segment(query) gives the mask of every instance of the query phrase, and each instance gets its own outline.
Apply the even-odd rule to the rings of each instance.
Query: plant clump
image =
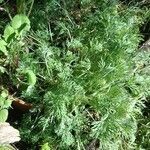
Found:
[[[49,149],[70,150],[75,149],[80,150],[85,149],[90,150],[94,149],[111,150],[119,150],[134,149],[138,147],[136,144],[136,135],[138,128],[138,120],[141,114],[141,110],[144,106],[143,102],[147,99],[149,88],[147,78],[149,72],[140,73],[138,56],[137,52],[139,44],[142,39],[139,29],[148,14],[146,10],[130,6],[128,7],[124,4],[118,1],[103,0],[99,1],[84,0],[66,1],[47,0],[45,1],[39,1],[35,4],[29,19],[26,15],[16,15],[5,29],[4,34],[0,39],[2,62],[0,66],[1,75],[0,80],[3,80],[7,76],[11,84],[9,87],[4,81],[0,86],[4,86],[16,97],[23,99],[34,105],[32,109],[22,115],[16,122],[11,123],[20,130],[22,144],[26,142],[26,149],[39,149],[40,146],[42,150]]]

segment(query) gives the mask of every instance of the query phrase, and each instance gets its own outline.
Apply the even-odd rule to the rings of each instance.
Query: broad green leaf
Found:
[[[7,109],[4,109],[0,110],[0,122],[5,122],[7,120],[8,114],[8,110]]]
[[[6,99],[0,96],[0,108],[2,108],[4,104],[5,100]]]
[[[26,92],[26,96],[31,96],[32,92],[33,94],[34,86],[33,85],[29,85],[27,88]]]
[[[0,46],[3,46],[1,45],[5,46],[8,44],[3,40],[1,38],[0,42]]]
[[[11,106],[12,102],[12,101],[8,99],[4,101],[4,108],[9,108]]]
[[[13,28],[18,30],[21,31],[22,30],[29,31],[30,27],[30,22],[27,16],[23,15],[16,15],[12,20],[11,24]]]
[[[12,39],[13,40],[15,37],[16,33],[15,32],[13,33],[8,37],[7,42],[10,43]]]
[[[35,85],[36,81],[36,76],[32,70],[27,70],[26,72],[28,80],[29,85]]]
[[[4,37],[5,41],[8,41],[8,39],[12,34],[13,36],[15,32],[13,28],[9,25],[7,25],[4,31]],[[13,38],[13,37],[12,36],[12,38]],[[9,40],[10,42],[10,39]]]
[[[8,52],[5,46],[3,44],[0,48],[0,51],[4,53],[4,55],[6,55],[7,57],[8,53]]]
[[[23,23],[18,29],[19,34],[22,30],[24,30],[27,25],[27,23]]]
[[[1,97],[6,98],[8,95],[8,91],[7,90],[3,90],[1,93]]]
[[[51,150],[51,148],[50,148],[48,143],[46,143],[41,146],[41,150]]]
[[[7,57],[8,53],[8,52],[6,48],[7,43],[3,40],[0,40],[0,51],[3,52]]]

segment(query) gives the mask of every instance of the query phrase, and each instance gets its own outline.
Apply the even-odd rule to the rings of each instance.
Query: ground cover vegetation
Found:
[[[134,149],[141,150],[147,150],[150,146],[149,106],[150,92],[150,68],[149,64],[150,56],[150,49],[146,47],[142,47],[145,35],[142,35],[141,30],[145,23],[149,24],[150,18],[149,1],[138,1],[98,0],[38,0],[40,1],[28,0],[4,1],[0,0],[0,17],[1,21],[0,26],[0,88],[1,92],[0,99],[0,122],[8,122],[20,131],[21,137],[21,141],[15,144],[21,150],[36,150],[38,149],[45,150],[130,150]],[[13,105],[15,99],[23,100],[28,103],[19,110]],[[146,39],[150,30],[147,30]]]

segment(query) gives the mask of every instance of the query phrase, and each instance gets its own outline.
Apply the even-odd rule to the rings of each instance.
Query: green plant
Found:
[[[16,69],[14,64],[14,60],[13,60],[16,56],[17,54],[19,58],[19,55],[20,51],[19,51],[24,44],[23,42],[23,38],[25,34],[30,28],[30,22],[28,18],[26,16],[22,15],[16,15],[11,21],[11,23],[6,26],[4,32],[3,36],[0,37],[0,57],[1,55],[0,63],[0,72],[2,77],[4,76],[2,75],[7,75],[12,72]],[[0,102],[1,102],[0,108],[1,106],[0,117],[1,118],[0,121],[2,122],[6,121],[8,115],[8,111],[7,108],[9,108],[11,104],[11,102],[12,101],[8,100],[7,101],[8,93],[6,95],[5,91],[2,91]],[[35,82],[33,78],[33,74],[31,70],[25,72],[27,75],[29,79],[29,84],[33,85],[33,82]],[[6,86],[1,83],[0,86]],[[10,77],[11,78],[12,78],[11,74]]]
[[[23,47],[25,43],[24,42],[24,37],[27,31],[29,31],[30,27],[30,22],[26,15],[16,15],[11,21],[11,23],[7,25],[4,31],[4,33],[0,40],[0,46],[1,46],[0,50],[2,58],[1,57],[1,62],[0,67],[1,73],[5,73],[4,72],[8,73],[8,68],[12,71],[16,70],[17,68],[17,63],[20,56],[23,51],[22,48]],[[25,75],[26,73],[29,79],[29,82],[32,82],[32,77],[33,75],[32,71],[24,70],[23,71]],[[30,83],[32,84],[34,83]]]
[[[3,63],[5,62],[12,63],[10,62],[12,61],[8,59],[10,59],[14,57],[18,52],[18,50],[16,49],[18,49],[24,44],[22,40],[24,35],[30,28],[30,22],[26,16],[22,15],[16,15],[12,20],[10,24],[7,25],[4,31],[4,33],[0,40],[0,48],[1,46],[0,50],[2,53],[0,54],[5,56],[4,57],[1,61],[1,67],[6,65]],[[7,60],[8,60],[10,61],[8,62]]]
[[[65,1],[61,2],[53,1],[42,4],[44,5],[37,4],[37,8],[41,8],[45,6],[46,14],[43,16],[42,10],[34,10],[33,15],[37,15],[39,19],[31,17],[31,22],[36,20],[40,22],[39,26],[34,27],[36,33],[31,33],[30,37],[35,43],[30,43],[33,48],[31,53],[23,54],[20,69],[28,66],[30,61],[35,62],[29,67],[36,72],[37,79],[33,90],[29,97],[23,91],[21,97],[28,98],[30,102],[35,102],[37,107],[27,114],[20,123],[20,129],[24,141],[34,146],[34,143],[40,143],[43,139],[51,145],[57,149],[85,149],[90,147],[92,143],[100,149],[130,149],[134,148],[135,135],[137,130],[137,123],[136,119],[140,112],[141,102],[140,100],[143,95],[136,85],[133,70],[133,61],[132,57],[136,50],[141,39],[139,35],[139,26],[142,22],[142,12],[136,8],[126,8],[117,2],[111,3],[107,1],[103,2],[92,1],[79,3],[80,2]],[[47,23],[47,27],[43,22]]]
[[[144,149],[146,150],[149,146],[150,148],[150,143],[149,138],[150,140],[150,128],[149,123],[150,125],[150,118],[149,120],[150,115],[149,110],[150,98],[149,100],[150,94],[150,69],[149,64],[150,50],[148,42],[147,41],[147,45],[145,42],[145,46],[142,46],[139,50],[139,51],[136,55],[134,59],[136,66],[135,72],[136,84],[138,84],[142,95],[144,95],[144,97],[142,99],[144,103],[144,105],[142,108],[142,115],[139,117],[138,122],[138,129],[136,141],[137,145],[137,149]]]
[[[12,102],[8,97],[8,92],[6,90],[2,90],[2,91],[0,95],[0,122],[5,122],[7,120],[8,114],[8,109],[11,105],[11,101]]]
[[[80,150],[85,149],[120,150],[136,149],[135,141],[138,121],[146,94],[147,82],[143,81],[142,76],[137,72],[138,64],[134,58],[139,43],[142,39],[139,32],[139,25],[143,24],[144,11],[136,7],[128,7],[118,1],[101,0],[101,1],[82,0],[81,2],[77,0],[60,1],[52,0],[46,0],[35,3],[32,15],[29,22],[27,17],[23,15],[18,15],[6,28],[4,34],[0,43],[2,48],[1,52],[3,53],[2,58],[7,61],[1,65],[1,72],[7,74],[12,85],[16,88],[15,95],[28,101],[33,103],[34,107],[21,118],[17,121],[18,127],[21,132],[22,141],[28,145],[27,149],[38,149],[39,147],[43,149],[49,149],[70,150],[75,149]],[[30,21],[32,26],[29,34],[26,34],[30,27]],[[144,79],[148,75],[144,73]],[[139,82],[144,83],[139,85]]]

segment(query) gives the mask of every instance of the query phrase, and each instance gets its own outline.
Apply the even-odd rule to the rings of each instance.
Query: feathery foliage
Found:
[[[81,150],[96,148],[104,150],[122,150],[135,149],[136,145],[135,143],[137,128],[137,119],[141,113],[141,108],[145,99],[149,82],[144,79],[148,76],[145,72],[143,77],[137,71],[135,65],[139,65],[134,59],[141,38],[139,31],[139,27],[143,22],[145,14],[143,10],[136,7],[128,7],[119,1],[99,0],[64,1],[58,0],[46,0],[36,2],[30,18],[31,24],[31,29],[29,34],[24,37],[24,43],[23,47],[17,47],[18,56],[17,67],[11,72],[11,82],[17,89],[16,96],[23,98],[30,102],[34,103],[34,108],[19,120],[17,125],[21,132],[22,140],[31,146],[27,149],[37,149],[37,145],[45,145],[51,149],[70,150],[74,149]]]

